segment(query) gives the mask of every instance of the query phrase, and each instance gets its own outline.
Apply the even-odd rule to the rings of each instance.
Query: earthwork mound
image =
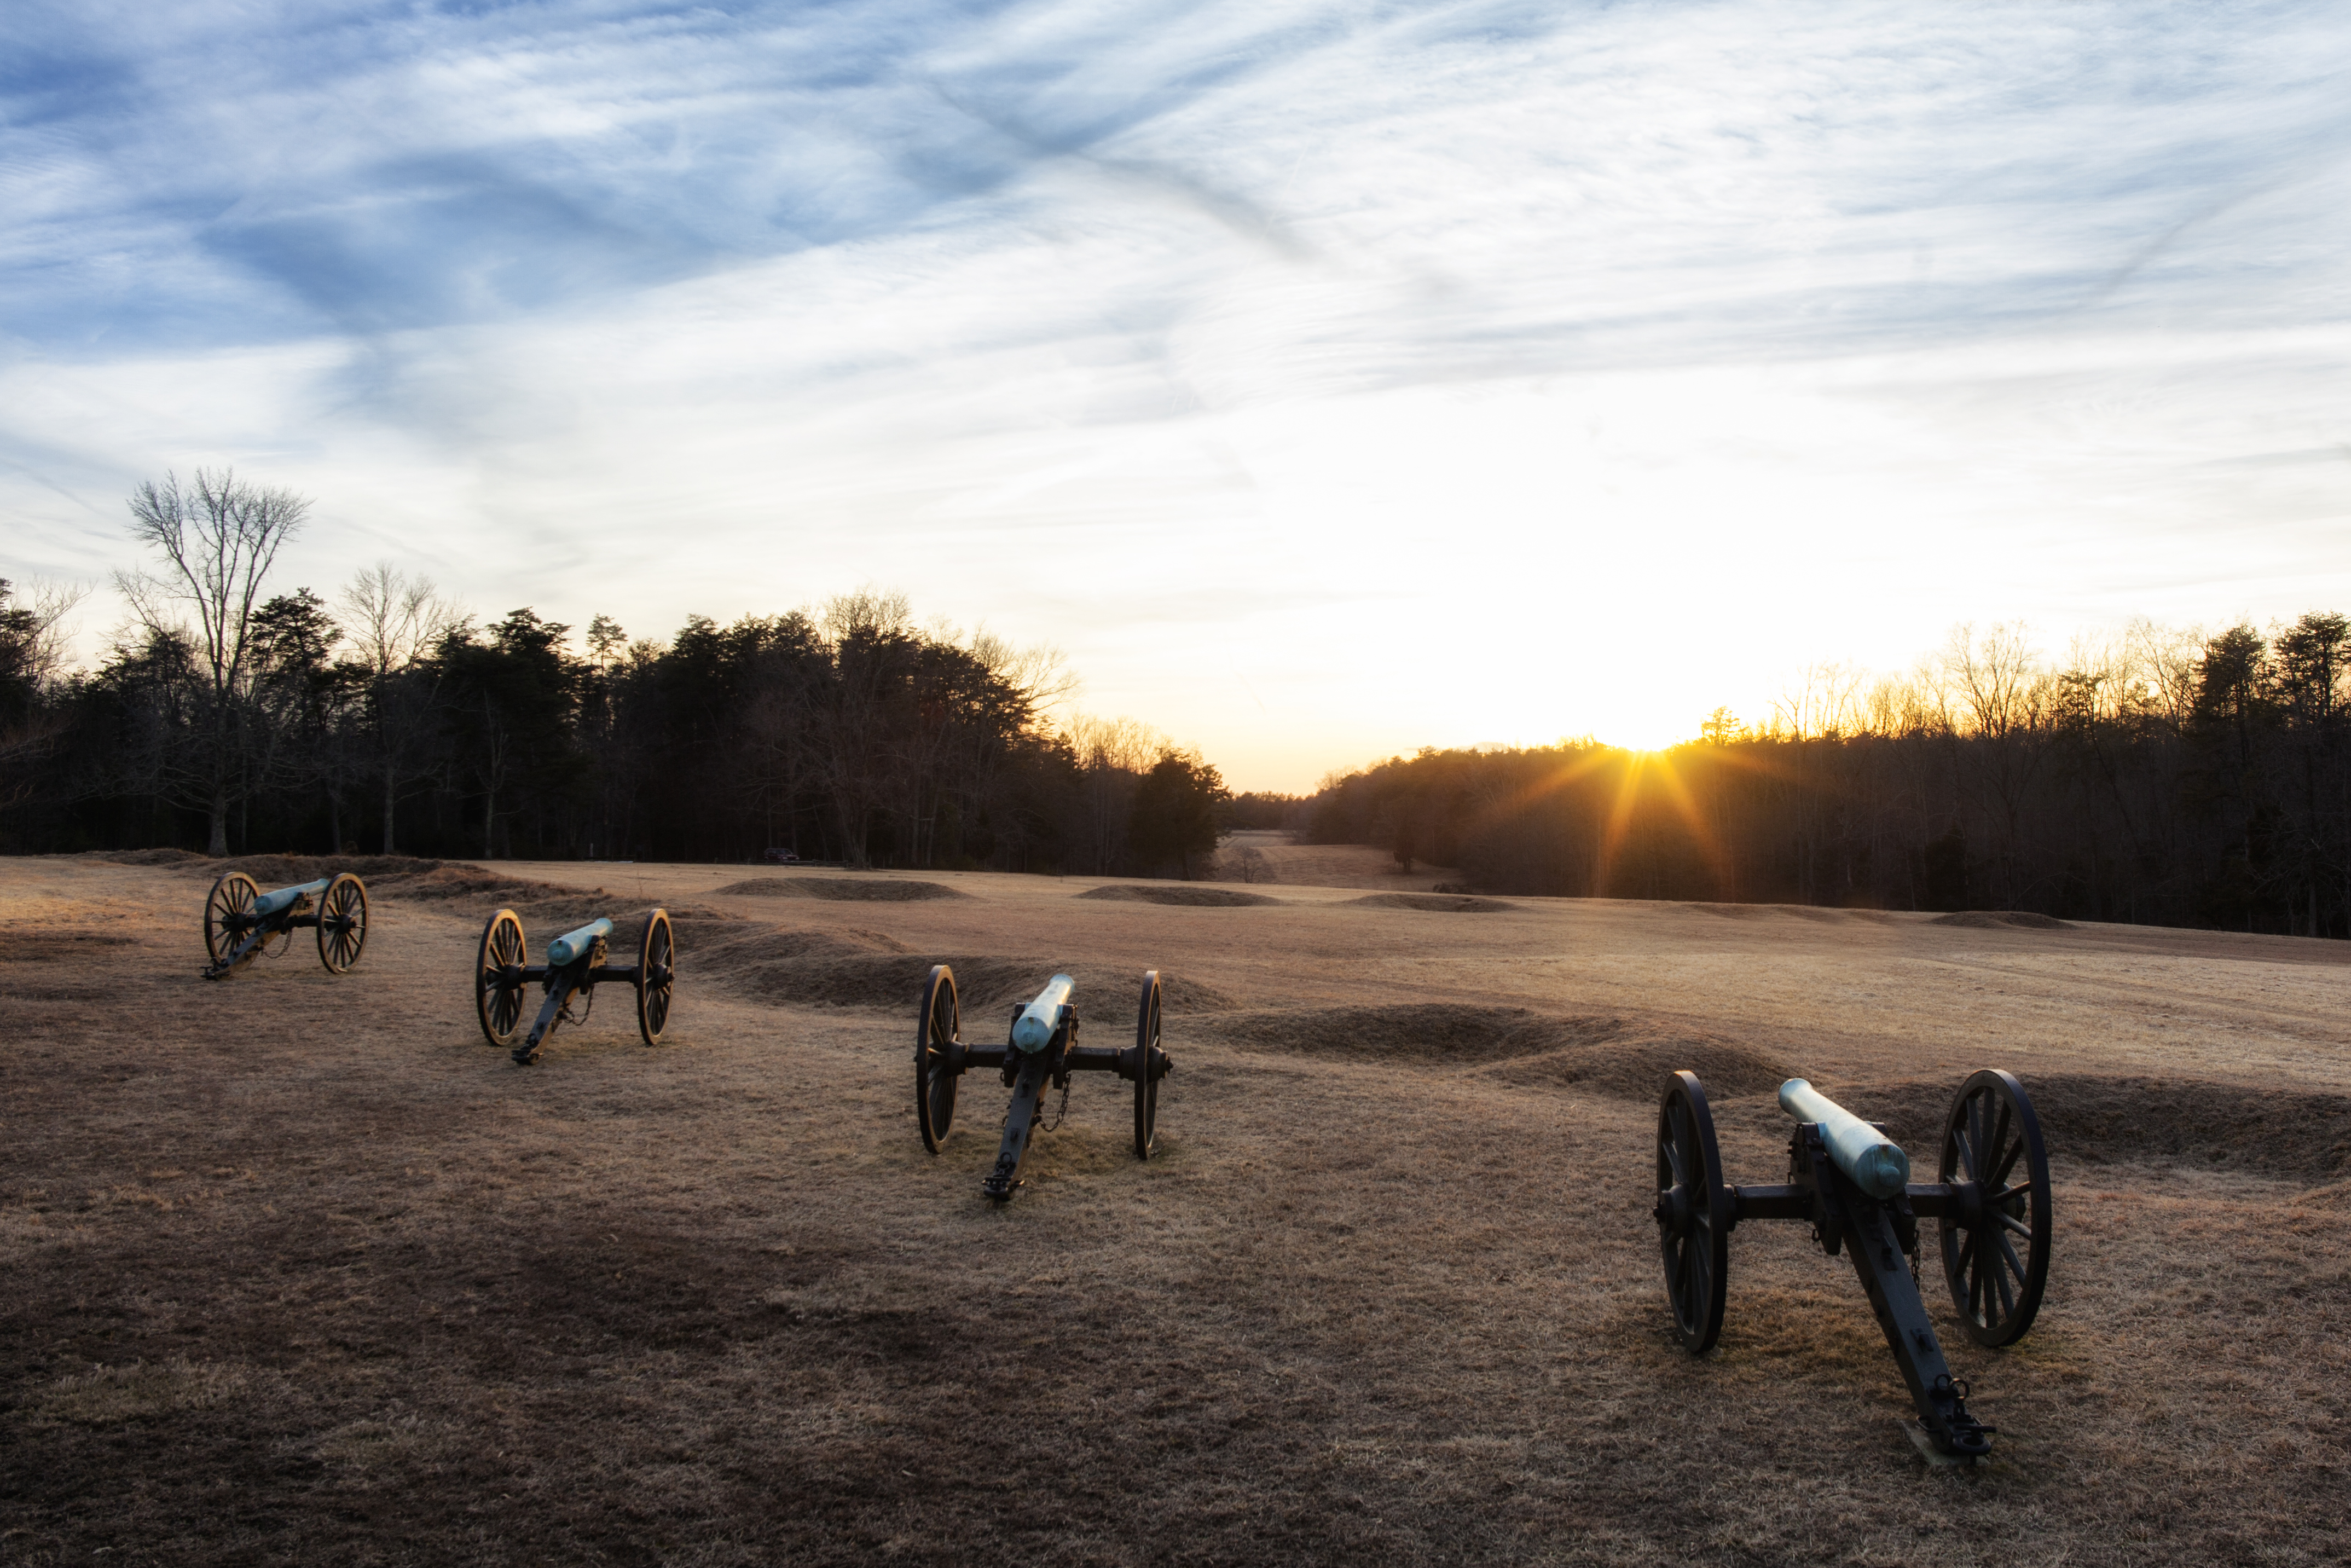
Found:
[[[2040,1120],[2053,1161],[2239,1171],[2278,1179],[2318,1183],[2351,1176],[2351,1097],[2309,1092],[2277,1092],[2189,1079],[2019,1074]],[[1933,1180],[1946,1114],[1962,1079],[1938,1082],[1908,1082],[1828,1092],[1857,1114],[1884,1122],[1924,1172],[1917,1180]]]
[[[273,853],[259,853],[217,859],[176,848],[99,853],[96,858],[124,865],[165,867],[212,879],[231,872],[243,872],[266,889],[308,882],[350,871],[368,883],[371,891],[380,881],[389,886],[432,873],[451,862],[402,855],[311,856]],[[463,868],[482,874],[478,867]]]
[[[1619,1033],[1602,1038],[1573,1040],[1560,1048],[1510,1062],[1496,1071],[1495,1076],[1514,1083],[1573,1087],[1654,1105],[1673,1071],[1694,1071],[1711,1095],[1726,1098],[1771,1093],[1792,1074],[1787,1063],[1769,1052],[1737,1040],[1669,1026],[1628,1019]]]
[[[118,852],[90,852],[90,858],[121,865],[180,867],[192,862],[201,862],[207,867],[213,864],[209,858],[193,852],[172,848],[156,848],[144,850]]]
[[[1080,899],[1124,902],[1138,902],[1166,905],[1221,907],[1275,904],[1283,902],[1270,896],[1212,886],[1176,883],[1163,885],[1114,884],[1100,886],[1076,895]]]
[[[1494,1065],[1494,1075],[1510,1082],[1556,1087],[1573,1085],[1598,1092],[1640,1100],[1654,1099],[1668,1073],[1685,1068],[1698,1071],[1709,1089],[1727,1095],[1773,1090],[1789,1075],[1783,1063],[1758,1050],[1667,1026],[1614,1015],[1562,1016],[1525,1008],[1422,1003],[1369,1007],[1257,1010],[1202,1019],[1195,1028],[1228,1043],[1248,1049],[1362,1061]]]
[[[969,898],[971,894],[932,882],[887,878],[832,878],[779,875],[755,878],[731,883],[715,891],[721,895],[865,902],[908,902]]]
[[[774,1003],[881,1009],[914,1016],[932,965],[946,962],[955,975],[966,1040],[992,1040],[1008,1022],[1010,1005],[1029,1000],[1053,973],[1067,972],[1075,979],[1081,1014],[1094,1031],[1131,1030],[1143,972],[1087,965],[1059,965],[1044,958],[921,952],[885,934],[861,930],[829,932],[776,927],[737,936],[698,955],[693,976],[740,995]],[[1172,1015],[1228,1009],[1232,999],[1220,991],[1162,970],[1163,1006]]]
[[[2037,913],[2022,911],[1965,911],[1938,915],[1928,923],[1936,925],[1983,929],[2019,929],[2053,930],[2075,928],[2072,923]]]
[[[1535,1036],[1542,1017],[1525,1008],[1421,1003],[1376,1006],[1251,1010],[1217,1019],[1207,1027],[1220,1039],[1240,1047],[1322,1056],[1488,1062],[1549,1048],[1547,1042]],[[1610,1029],[1615,1020],[1584,1020]]]
[[[107,857],[121,863],[164,866],[211,879],[233,871],[251,876],[264,890],[309,882],[347,871],[362,878],[371,899],[420,900],[485,916],[500,907],[510,907],[525,924],[527,936],[536,949],[550,937],[600,917],[611,918],[616,926],[611,946],[615,953],[634,953],[650,907],[640,894],[616,894],[605,889],[568,887],[466,862],[398,856],[322,857],[260,854],[214,860],[178,851],[148,851]],[[695,951],[712,932],[742,925],[739,917],[708,906],[684,904],[666,905],[681,954]]]
[[[1468,895],[1407,893],[1380,893],[1343,901],[1353,905],[1441,913],[1494,912],[1512,909],[1520,906],[1502,900]]]

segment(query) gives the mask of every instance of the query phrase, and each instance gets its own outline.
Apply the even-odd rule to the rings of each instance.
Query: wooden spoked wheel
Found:
[[[500,909],[486,924],[477,956],[476,989],[477,1015],[485,1038],[495,1046],[508,1046],[517,1036],[526,1000],[526,985],[520,972],[527,960],[528,948],[521,922],[510,909]]]
[[[319,900],[317,938],[320,961],[330,973],[346,973],[357,963],[364,948],[368,922],[368,904],[363,884],[356,875],[344,872],[334,878]]]
[[[959,1007],[954,978],[949,966],[933,966],[923,993],[914,1052],[915,1098],[920,1134],[926,1150],[936,1155],[951,1127],[956,1106],[959,1063]]]
[[[205,904],[204,927],[208,958],[214,967],[225,963],[252,927],[250,912],[259,896],[258,885],[246,874],[232,872],[220,876],[211,890]]]
[[[675,948],[674,932],[665,910],[655,908],[647,915],[641,941],[636,991],[637,1015],[642,1040],[649,1046],[659,1044],[670,1010],[674,988]]]
[[[1162,993],[1158,971],[1146,971],[1140,998],[1136,1044],[1139,1067],[1134,1084],[1134,1145],[1138,1157],[1148,1160],[1155,1143],[1155,1121],[1158,1078],[1153,1068],[1161,1044]]]
[[[1656,1197],[1654,1214],[1658,1228],[1667,1283],[1678,1338],[1693,1354],[1702,1354],[1716,1343],[1723,1322],[1727,1295],[1727,1245],[1730,1199],[1722,1179],[1720,1156],[1704,1090],[1694,1072],[1676,1071],[1664,1092],[1658,1117],[1656,1155]]]
[[[1956,1187],[1956,1198],[1939,1218],[1940,1248],[1949,1290],[1971,1338],[1989,1348],[2011,1344],[2029,1330],[2044,1293],[2051,1248],[2052,1207],[2045,1145],[2032,1105],[2018,1080],[2005,1071],[1987,1070],[1975,1072],[1962,1086],[1947,1117],[1938,1181]]]

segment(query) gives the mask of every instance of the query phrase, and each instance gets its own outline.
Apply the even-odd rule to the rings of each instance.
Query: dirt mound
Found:
[[[444,899],[496,896],[493,904],[534,897],[575,894],[579,891],[465,862],[405,856],[309,856],[267,853],[214,859],[180,850],[150,850],[101,856],[117,863],[169,867],[211,880],[235,871],[249,876],[265,890],[311,882],[349,871],[367,883],[370,894],[396,892],[406,896]]]
[[[490,905],[562,896],[581,896],[580,890],[498,872],[464,862],[427,862],[416,874],[402,878],[369,879],[371,892],[378,884],[395,888],[405,896],[428,900],[487,902]],[[603,889],[595,889],[590,896],[603,896]]]
[[[914,1014],[932,966],[946,962],[955,976],[966,1039],[991,1039],[1013,1005],[1029,1001],[1053,973],[1067,972],[1075,979],[1081,1014],[1095,1030],[1130,1029],[1141,985],[1141,972],[1028,957],[917,952],[887,935],[867,931],[828,932],[771,927],[717,942],[698,956],[692,974],[737,994],[781,1004],[870,1008]],[[1162,1007],[1173,1016],[1228,1009],[1233,999],[1216,988],[1162,970]]]
[[[618,895],[603,888],[581,889],[527,878],[465,862],[413,862],[420,871],[375,878],[360,872],[372,897],[380,893],[400,899],[419,899],[485,917],[501,907],[514,910],[536,952],[549,938],[601,917],[613,921],[612,951],[617,954],[635,954],[650,906],[638,894]],[[698,956],[704,948],[745,927],[742,918],[711,906],[695,904],[665,904],[681,957]]]
[[[885,878],[824,878],[790,875],[778,875],[744,880],[715,890],[717,895],[793,898],[866,902],[907,902],[968,898],[972,895],[942,884],[923,881]]]
[[[195,862],[208,868],[214,863],[209,858],[193,852],[171,848],[158,848],[146,850],[118,852],[89,852],[90,858],[121,865],[180,867]]]
[[[1405,893],[1381,893],[1343,901],[1346,904],[1443,913],[1491,912],[1513,909],[1520,906],[1502,900],[1471,895]]]
[[[1563,1016],[1520,1007],[1405,1004],[1380,1007],[1256,1010],[1202,1020],[1201,1030],[1242,1048],[1374,1061],[1440,1061],[1494,1067],[1493,1075],[1510,1082],[1549,1086],[1577,1085],[1594,1092],[1652,1100],[1672,1071],[1696,1070],[1710,1089],[1728,1096],[1773,1090],[1789,1075],[1783,1063],[1763,1052],[1731,1042],[1618,1015]]]
[[[162,866],[211,878],[239,871],[266,889],[316,881],[348,871],[368,883],[371,893],[379,883],[390,886],[429,873],[449,862],[399,855],[308,856],[270,853],[247,854],[217,860],[181,850],[148,850],[103,856],[118,863]]]
[[[1422,1003],[1381,1006],[1250,1010],[1217,1019],[1207,1027],[1218,1039],[1246,1048],[1343,1057],[1492,1061],[1552,1048],[1553,1042],[1543,1033],[1546,1024],[1558,1021],[1526,1008]],[[1614,1027],[1615,1019],[1599,1020],[1604,1027]]]
[[[649,908],[637,895],[621,896],[602,888],[580,889],[528,878],[473,863],[401,856],[316,857],[263,854],[213,860],[175,850],[152,850],[103,857],[119,862],[168,866],[212,878],[234,871],[251,876],[264,890],[310,882],[348,871],[362,878],[371,899],[423,900],[486,916],[502,906],[515,910],[535,948],[547,938],[601,917],[614,921],[613,952],[634,954]],[[681,956],[690,954],[745,925],[740,917],[711,906],[689,904],[666,905]]]
[[[220,871],[241,870],[266,886],[316,880],[348,872],[371,884],[397,885],[437,872],[451,862],[405,856],[322,856],[253,855],[213,862]]]
[[[1792,1073],[1784,1061],[1752,1046],[1710,1035],[1632,1022],[1614,1034],[1573,1040],[1562,1048],[1515,1061],[1497,1070],[1495,1076],[1510,1082],[1576,1088],[1645,1103],[1656,1103],[1671,1073],[1687,1069],[1697,1073],[1711,1097],[1728,1098],[1774,1092]]]
[[[2351,1176],[2351,1097],[2290,1091],[2266,1091],[2190,1079],[2022,1075],[2054,1161],[2235,1170],[2277,1178],[2317,1183]],[[1858,1114],[1883,1122],[1925,1172],[1915,1179],[1930,1180],[1940,1148],[1944,1119],[1960,1082],[1873,1084],[1831,1094]]]
[[[1224,907],[1278,904],[1283,901],[1265,895],[1211,886],[1180,883],[1163,885],[1114,884],[1100,886],[1075,896],[1081,899],[1146,903],[1164,905]]]
[[[2026,911],[1963,911],[1939,915],[1927,923],[1935,925],[1982,929],[2023,929],[2044,930],[2074,929],[2074,924],[2052,916]]]

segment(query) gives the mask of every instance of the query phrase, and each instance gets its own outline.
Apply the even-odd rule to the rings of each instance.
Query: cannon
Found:
[[[288,950],[296,929],[314,928],[320,962],[331,974],[345,974],[357,963],[364,947],[368,923],[367,897],[361,879],[348,873],[266,893],[245,873],[231,872],[220,877],[211,888],[204,908],[204,935],[209,960],[203,977],[219,980],[266,952],[272,937],[285,937],[277,953]]]
[[[1055,974],[1033,1000],[1014,1007],[1009,1035],[1004,1046],[967,1045],[959,1040],[959,1003],[951,968],[944,964],[931,968],[923,994],[914,1056],[916,1114],[925,1150],[937,1155],[954,1120],[959,1078],[972,1069],[998,1069],[1011,1094],[997,1164],[982,1183],[982,1196],[1001,1205],[1024,1183],[1018,1175],[1034,1134],[1043,1123],[1042,1101],[1049,1084],[1062,1096],[1050,1132],[1065,1116],[1072,1073],[1112,1071],[1133,1085],[1133,1146],[1138,1158],[1148,1160],[1154,1149],[1159,1082],[1172,1069],[1172,1060],[1161,1047],[1162,995],[1158,971],[1147,971],[1143,979],[1134,1042],[1130,1048],[1078,1046],[1080,1025],[1071,976]]]
[[[1725,1186],[1710,1111],[1698,1077],[1686,1071],[1672,1074],[1662,1097],[1656,1129],[1655,1217],[1677,1337],[1693,1354],[1703,1354],[1718,1339],[1725,1314],[1729,1236],[1738,1224],[1750,1219],[1804,1219],[1826,1254],[1848,1256],[1903,1375],[1920,1420],[1906,1427],[1923,1453],[1940,1462],[1969,1462],[1988,1453],[1992,1428],[1968,1411],[1969,1385],[1951,1375],[1920,1296],[1917,1274],[1920,1218],[1932,1219],[1949,1291],[1969,1337],[1988,1348],[2011,1345],[2028,1331],[2043,1301],[2050,1257],[2051,1198],[2045,1145],[2032,1104],[2017,1078],[2002,1070],[1984,1070],[1965,1080],[1945,1118],[1937,1181],[1911,1184],[1908,1158],[1878,1124],[1864,1122],[1798,1078],[1781,1086],[1779,1104],[1796,1123],[1789,1144],[1789,1180],[1782,1185]]]
[[[500,909],[486,923],[478,948],[475,983],[477,1015],[483,1033],[493,1046],[510,1046],[516,1065],[532,1065],[559,1022],[583,1023],[591,1012],[596,984],[608,981],[626,983],[633,988],[639,1033],[647,1046],[658,1045],[669,1017],[674,977],[674,936],[666,910],[655,907],[646,915],[635,965],[608,964],[612,921],[601,917],[549,942],[545,965],[530,965],[522,923],[511,909]],[[528,984],[542,983],[546,997],[527,1035],[516,1044]],[[576,1019],[570,1009],[575,998],[584,1003]]]

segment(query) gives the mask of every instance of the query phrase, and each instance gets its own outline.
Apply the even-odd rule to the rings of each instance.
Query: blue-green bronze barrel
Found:
[[[1783,1111],[1799,1121],[1817,1124],[1832,1158],[1844,1174],[1872,1197],[1886,1198],[1903,1193],[1908,1181],[1909,1164],[1906,1154],[1872,1126],[1816,1091],[1803,1079],[1785,1082],[1779,1092],[1779,1103]]]
[[[585,925],[551,940],[548,948],[549,967],[565,967],[586,956],[599,937],[609,941],[614,928],[611,919],[600,917]]]
[[[1057,1026],[1059,1010],[1069,1002],[1075,983],[1066,973],[1053,976],[1016,1022],[1013,1030],[1013,1042],[1021,1052],[1032,1054],[1046,1049]]]
[[[302,884],[279,889],[259,895],[249,912],[255,917],[273,915],[287,909],[304,894],[317,898],[329,885],[332,879],[327,878]]]

